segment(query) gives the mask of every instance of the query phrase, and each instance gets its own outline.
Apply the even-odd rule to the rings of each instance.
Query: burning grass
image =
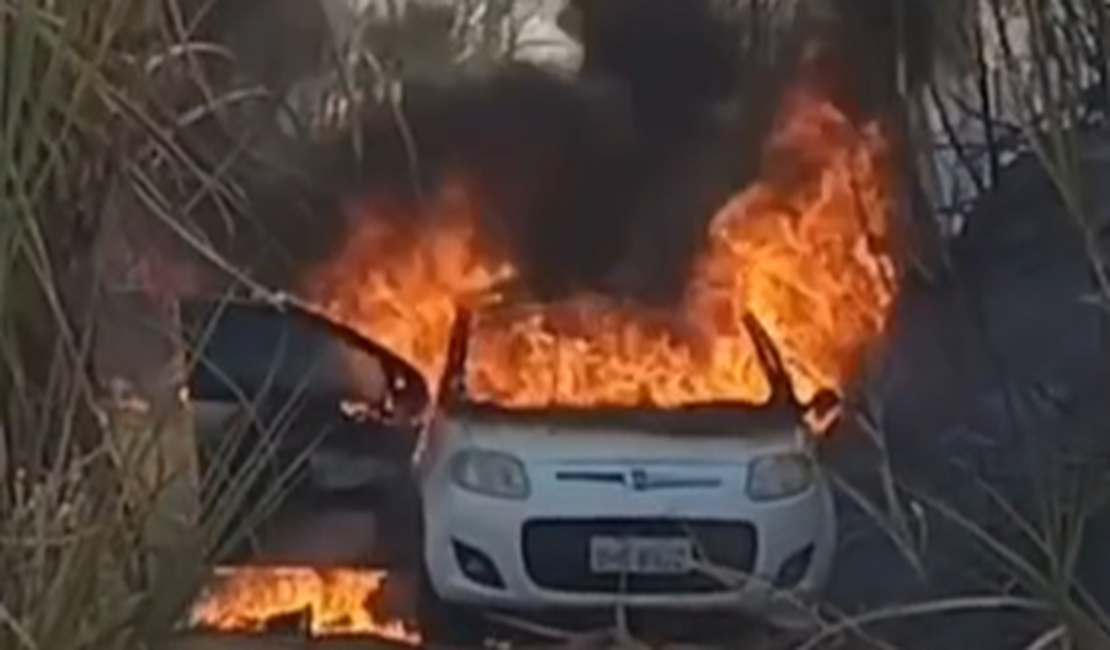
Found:
[[[419,633],[398,621],[379,620],[373,612],[381,610],[386,575],[380,571],[345,569],[319,569],[307,567],[240,567],[220,571],[207,593],[193,609],[191,616],[193,626],[214,631],[263,632],[270,630],[276,621],[291,617],[303,617],[303,631],[315,637],[347,635],[368,635],[412,645],[419,643]]]

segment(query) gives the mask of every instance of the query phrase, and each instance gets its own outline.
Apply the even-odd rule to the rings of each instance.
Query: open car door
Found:
[[[223,300],[194,300],[181,303],[180,319],[188,356],[187,389],[193,414],[201,478],[201,509],[212,516],[230,491],[242,490],[244,510],[257,510],[260,504],[273,504],[246,543],[236,544],[235,561],[271,561],[266,548],[289,546],[284,541],[266,541],[266,535],[280,535],[281,528],[313,526],[312,522],[284,525],[300,516],[317,516],[331,508],[359,511],[376,508],[371,517],[406,516],[407,503],[400,508],[390,505],[395,496],[409,494],[411,458],[429,402],[428,388],[418,372],[391,352],[347,329],[295,305]],[[286,548],[281,553],[283,562],[298,551]],[[390,525],[403,530],[402,521]],[[296,558],[310,564],[313,558]]]

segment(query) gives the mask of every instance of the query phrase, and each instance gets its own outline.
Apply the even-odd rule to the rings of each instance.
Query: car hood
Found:
[[[757,456],[806,450],[812,439],[802,426],[783,426],[776,429],[755,430],[716,435],[684,434],[679,430],[667,435],[626,428],[608,428],[592,427],[586,430],[555,424],[520,424],[458,420],[445,424],[454,446],[485,448],[511,454],[530,464],[546,464],[601,465],[615,463],[709,465],[735,464]]]

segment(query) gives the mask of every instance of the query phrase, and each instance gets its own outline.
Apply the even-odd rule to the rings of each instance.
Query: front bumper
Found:
[[[662,502],[655,495],[629,494],[618,503],[563,494],[556,499],[517,501],[494,499],[449,486],[424,502],[425,533],[424,556],[432,588],[446,602],[504,611],[613,607],[715,610],[731,609],[793,627],[804,600],[825,585],[835,548],[836,521],[828,486],[820,483],[804,493],[781,501],[757,505],[733,494],[698,493]],[[625,581],[589,573],[585,548],[590,535],[675,535],[680,530],[693,537],[708,570],[680,577],[629,576]]]

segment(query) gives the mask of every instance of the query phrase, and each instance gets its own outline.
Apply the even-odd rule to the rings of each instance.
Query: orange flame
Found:
[[[764,151],[761,180],[734,197],[711,221],[710,243],[689,286],[684,304],[676,313],[653,314],[600,297],[582,296],[559,304],[510,309],[477,318],[467,379],[474,397],[510,406],[674,405],[718,401],[763,402],[770,392],[740,318],[746,310],[754,314],[779,346],[800,398],[807,399],[823,388],[840,391],[854,375],[866,349],[884,330],[896,288],[887,224],[893,207],[893,180],[887,169],[887,143],[877,124],[858,129],[828,98],[810,88],[800,86],[787,95],[777,128]],[[431,200],[414,232],[403,233],[388,219],[364,219],[341,255],[313,278],[308,291],[329,317],[352,326],[410,360],[431,380],[442,371],[451,322],[460,301],[515,276],[511,265],[479,246],[473,197],[458,183]]]
[[[268,623],[277,617],[304,612],[309,613],[310,631],[315,636],[354,634],[370,634],[393,640],[417,644],[420,637],[399,622],[378,621],[372,613],[372,606],[381,594],[385,576],[381,572],[346,569],[316,569],[304,567],[242,567],[227,570],[208,595],[192,610],[192,622],[194,626],[220,631],[259,632],[265,630]]]

